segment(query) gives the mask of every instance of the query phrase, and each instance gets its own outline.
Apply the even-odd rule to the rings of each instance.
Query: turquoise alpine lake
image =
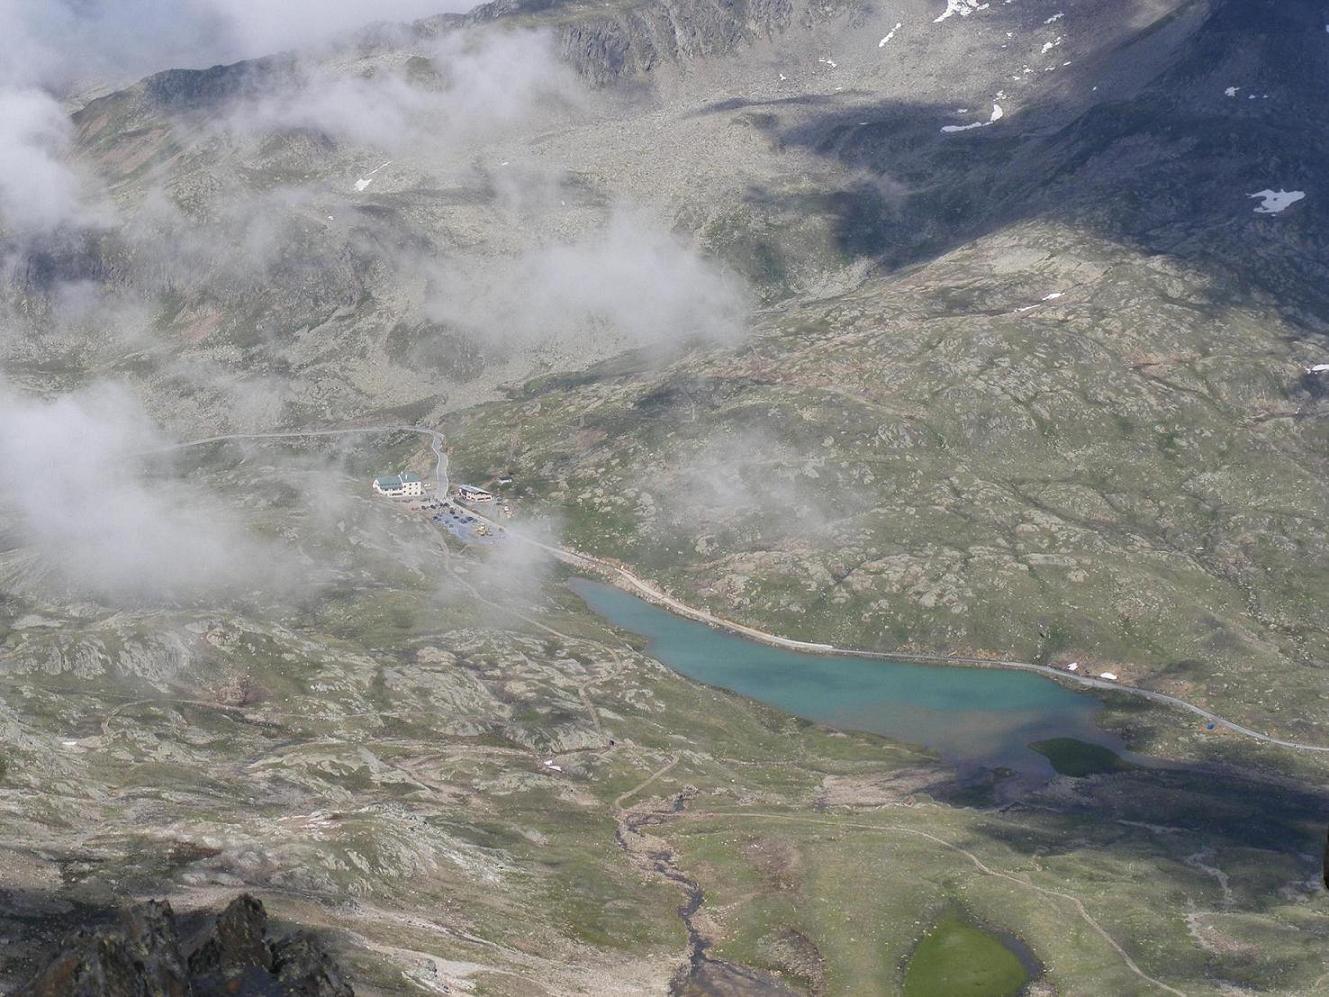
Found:
[[[1049,679],[1029,672],[954,665],[934,665],[842,655],[806,653],[771,646],[680,617],[612,586],[576,577],[568,584],[599,617],[648,640],[648,653],[677,672],[702,683],[728,690],[828,727],[868,732],[931,749],[963,768],[1006,768],[1024,775],[1051,776],[1054,770],[1046,755],[1030,748],[1033,743],[1069,738],[1122,751],[1120,740],[1095,727],[1094,715],[1102,706],[1094,696],[1069,689]]]

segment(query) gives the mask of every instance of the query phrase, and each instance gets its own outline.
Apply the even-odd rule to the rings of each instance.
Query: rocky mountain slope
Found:
[[[1127,100],[1172,63],[1198,5],[1155,1],[1045,12],[1028,5],[935,18],[932,3],[916,0],[893,37],[881,14],[862,8],[758,6],[493,7],[395,32],[384,29],[314,58],[283,57],[201,71],[170,71],[87,105],[74,116],[76,158],[102,199],[55,233],[17,246],[8,264],[12,321],[28,334],[6,343],[13,375],[38,383],[75,382],[91,370],[150,381],[148,394],[174,398],[162,412],[201,427],[249,417],[293,423],[391,408],[414,416],[482,399],[537,370],[574,368],[632,346],[677,349],[693,338],[732,340],[744,305],[847,289],[872,264],[906,265],[1035,211],[1074,211],[1080,198],[1040,200],[1058,163],[1087,149],[1051,154],[1040,133],[1079,114]],[[612,257],[623,265],[615,287],[560,296],[567,275],[591,285]],[[647,292],[662,270],[710,307]],[[1252,115],[1216,88],[1206,102],[1215,114]],[[984,122],[996,105],[1007,115],[1000,127],[942,133]],[[515,286],[555,286],[533,306]],[[504,78],[505,101],[489,102],[488,78]],[[1133,69],[1119,79],[1106,69],[1116,58]]]
[[[781,634],[879,649],[992,655],[1105,669],[1269,731],[1324,744],[1326,488],[1326,227],[1325,12],[1306,0],[912,0],[883,4],[500,3],[233,66],[166,71],[79,107],[53,141],[70,196],[56,225],[5,227],[0,255],[0,856],[6,988],[34,979],[66,928],[107,921],[125,897],[169,897],[177,911],[214,910],[252,890],[282,923],[316,929],[357,993],[854,993],[898,991],[922,938],[957,920],[1020,944],[1031,993],[1316,993],[1323,985],[1322,761],[1214,736],[1166,712],[1110,701],[1103,721],[1169,765],[1057,776],[1017,794],[999,770],[963,776],[920,750],[814,727],[677,677],[587,612],[544,557],[457,548],[421,516],[369,499],[369,477],[434,459],[412,433],[221,442],[172,453],[172,439],[359,423],[443,428],[457,481],[512,477],[514,502],[562,542],[626,563],[687,601]]]
[[[56,597],[12,555],[5,563],[0,792],[3,951],[0,987],[20,988],[69,951],[67,933],[111,922],[127,898],[169,898],[185,940],[243,891],[257,895],[280,928],[315,932],[356,994],[813,993],[894,992],[921,936],[951,917],[1022,940],[1033,982],[1063,991],[1132,992],[1146,975],[1196,995],[1250,984],[1312,994],[1324,966],[1317,940],[1329,935],[1316,852],[1329,811],[1317,762],[1249,749],[1122,704],[1110,715],[1137,747],[1162,749],[1180,764],[1048,779],[1015,792],[1001,771],[957,772],[934,756],[870,736],[826,730],[677,676],[582,608],[551,564],[451,547],[422,516],[365,495],[366,467],[412,459],[415,439],[369,436],[349,447],[329,440],[222,443],[194,450],[176,471],[246,511],[276,572],[261,589],[168,604]],[[298,475],[320,483],[304,495],[269,485]]]
[[[1323,335],[1324,206],[1313,180],[1326,152],[1321,108],[1300,108],[1326,65],[1320,13],[1305,5],[1187,4],[1087,56],[1076,44],[1076,11],[1035,21],[1063,64],[1038,68],[1057,83],[1023,91],[993,73],[986,86],[1007,95],[996,123],[953,127],[944,109],[861,94],[833,99],[848,108],[740,98],[710,110],[731,129],[756,126],[773,144],[860,177],[858,192],[841,203],[841,252],[871,262],[869,275],[849,291],[790,299],[757,315],[764,334],[738,350],[702,352],[667,367],[629,366],[541,382],[516,401],[458,416],[451,434],[467,473],[511,472],[571,519],[570,537],[588,550],[626,560],[709,607],[793,636],[880,649],[978,653],[1024,660],[1089,661],[1133,681],[1199,698],[1260,725],[1319,737],[1323,718],[1303,705],[1322,697],[1327,625],[1315,594],[1324,566]],[[955,30],[1000,39],[1033,19],[1026,8],[957,17]],[[1120,28],[1120,10],[1096,15]]]

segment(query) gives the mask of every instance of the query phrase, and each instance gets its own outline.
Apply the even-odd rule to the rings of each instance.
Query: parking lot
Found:
[[[465,509],[448,502],[442,502],[438,512],[431,516],[432,521],[440,525],[463,543],[484,545],[494,543],[502,538],[501,532],[490,526]]]

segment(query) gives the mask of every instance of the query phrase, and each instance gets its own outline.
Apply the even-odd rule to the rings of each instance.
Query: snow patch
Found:
[[[944,12],[934,19],[934,23],[940,23],[954,15],[966,17],[975,12],[986,9],[991,5],[987,2],[979,2],[979,0],[947,0],[947,6]]]
[[[1329,371],[1329,363],[1322,363],[1305,367],[1305,373],[1310,374],[1321,373]]]
[[[1224,92],[1227,97],[1231,98],[1235,97],[1241,88],[1234,86],[1228,86]]]
[[[1115,673],[1109,672],[1100,673],[1099,678],[1111,681],[1116,681],[1118,677]]]
[[[1061,44],[1063,39],[1060,35],[1053,41],[1046,42],[1041,49],[1041,54],[1045,54]]]
[[[902,26],[902,22],[898,22],[879,42],[877,47],[882,48],[889,42],[893,39],[896,33]]]
[[[1064,12],[1059,12],[1047,18],[1043,23],[1046,25],[1052,24],[1064,17]]]
[[[1065,292],[1052,292],[1040,298],[1039,302],[1019,307],[1014,310],[1018,313],[1023,313],[1037,308],[1039,304],[1057,300],[1063,296]]]
[[[1305,191],[1294,191],[1265,189],[1265,190],[1247,195],[1253,198],[1260,198],[1263,202],[1254,209],[1255,213],[1271,214],[1280,213],[1292,204],[1305,198]]]
[[[992,112],[988,121],[984,122],[976,122],[965,125],[952,125],[942,126],[940,130],[944,133],[950,133],[966,131],[972,129],[985,127],[994,123],[1001,119],[1004,115],[1004,111],[999,104],[994,103]]]
[[[368,188],[373,181],[374,175],[382,169],[391,163],[391,161],[386,161],[354,182],[354,187],[357,192],[362,192]]]
[[[829,68],[833,69],[837,68],[837,63],[831,59],[822,57],[824,58],[818,58],[818,62],[827,65]]]

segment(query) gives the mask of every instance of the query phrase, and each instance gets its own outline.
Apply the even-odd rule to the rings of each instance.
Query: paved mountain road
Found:
[[[676,614],[777,647],[810,653],[888,660],[931,662],[1031,671],[1059,681],[1083,687],[1126,694],[1192,713],[1205,721],[1258,742],[1297,751],[1329,754],[1329,745],[1320,745],[1279,738],[1244,726],[1207,709],[1169,694],[1075,673],[1034,662],[940,654],[876,652],[785,638],[687,605],[619,565],[608,560],[541,542],[471,509],[478,519],[514,538],[549,553],[570,566],[590,570],[624,586],[651,602]],[[394,432],[411,432],[431,437],[431,451],[437,456],[436,476],[437,496],[444,496],[449,485],[448,457],[443,448],[444,439],[442,433],[417,426],[393,425],[243,434],[226,434],[178,443],[151,452],[183,449],[217,442],[315,437]]]
[[[1329,745],[1318,745],[1278,738],[1237,723],[1207,709],[1169,694],[1084,675],[1037,663],[1017,660],[941,654],[878,652],[791,639],[723,618],[681,602],[617,564],[594,556],[543,543],[502,526],[510,535],[553,554],[568,565],[591,570],[623,583],[646,600],[682,616],[774,646],[809,653],[886,660],[932,662],[1028,671],[1042,674],[1052,679],[1083,687],[1127,694],[1186,711],[1227,730],[1263,743],[1298,751],[1329,753]],[[500,525],[477,513],[482,520],[496,526]]]
[[[441,497],[445,494],[449,486],[448,470],[449,460],[443,448],[444,438],[441,432],[417,426],[390,425],[384,426],[356,427],[240,434],[225,434],[172,444],[149,452],[165,452],[220,442],[251,440],[267,440],[312,437],[327,437],[358,434],[372,434],[394,432],[409,432],[429,436],[431,440],[431,450],[437,456],[436,473],[436,494]]]

